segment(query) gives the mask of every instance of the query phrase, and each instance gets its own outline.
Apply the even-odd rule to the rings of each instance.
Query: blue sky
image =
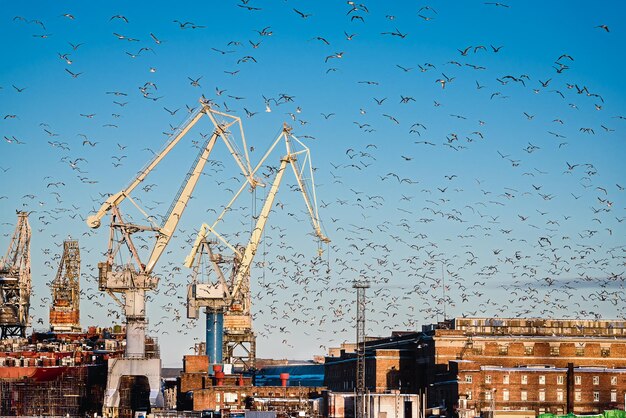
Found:
[[[31,210],[34,328],[47,327],[49,283],[55,275],[64,237],[79,238],[82,252],[82,288],[86,296],[97,294],[98,305],[82,301],[82,324],[111,325],[119,311],[107,295],[99,293],[93,277],[107,245],[108,226],[90,231],[83,221],[109,194],[121,190],[167,139],[167,133],[184,121],[202,94],[226,112],[242,118],[253,164],[257,162],[286,121],[312,151],[322,223],[332,242],[320,261],[293,174],[287,173],[252,272],[253,305],[260,357],[306,358],[324,353],[326,347],[355,339],[352,280],[365,277],[372,282],[368,334],[385,335],[394,330],[414,329],[443,317],[443,303],[448,316],[473,315],[623,318],[624,247],[626,88],[623,76],[624,6],[621,2],[506,2],[507,7],[480,2],[375,2],[354,5],[344,2],[260,1],[198,4],[114,1],[87,5],[77,1],[10,3],[0,11],[3,58],[0,74],[1,243],[6,249],[18,210]],[[160,338],[165,364],[177,366],[193,344],[203,338],[204,324],[185,320],[183,285],[164,295],[169,286],[186,284],[190,275],[181,265],[200,224],[213,221],[241,182],[241,174],[221,143],[210,157],[217,163],[200,182],[168,250],[154,270],[161,276],[160,293],[148,304],[151,332]],[[156,186],[134,193],[156,216],[164,214],[196,152],[192,143],[213,129],[208,119],[201,122],[145,182]],[[252,197],[246,195],[222,228],[233,241],[243,240],[249,231]],[[264,98],[278,100],[281,95],[293,96],[293,101],[272,102],[267,113]],[[265,191],[258,191],[256,207],[260,208]],[[268,162],[277,167],[279,151]],[[129,205],[122,211],[139,218]],[[148,99],[139,89],[148,85]]]

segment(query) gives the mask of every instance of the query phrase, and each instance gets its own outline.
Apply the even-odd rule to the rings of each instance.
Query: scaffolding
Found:
[[[104,382],[106,378],[106,368],[103,364],[96,366],[69,367],[55,378],[47,381],[41,381],[33,378],[17,379],[0,379],[0,416],[50,416],[83,417],[87,414],[100,413],[102,405]]]

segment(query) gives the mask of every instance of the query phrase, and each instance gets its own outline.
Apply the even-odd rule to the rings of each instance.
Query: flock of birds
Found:
[[[119,306],[97,290],[97,265],[106,250],[106,221],[99,231],[87,229],[84,219],[155,155],[179,124],[197,109],[197,97],[219,111],[240,115],[247,134],[287,121],[313,153],[320,216],[331,242],[320,257],[307,227],[307,216],[293,177],[280,192],[252,270],[252,303],[260,356],[310,356],[354,337],[354,279],[369,279],[367,325],[369,335],[388,335],[391,330],[412,330],[450,316],[624,318],[624,188],[624,167],[606,157],[624,149],[619,137],[626,123],[626,114],[612,108],[606,91],[600,91],[603,68],[588,83],[575,68],[586,57],[558,50],[533,73],[524,73],[511,57],[529,53],[495,41],[460,45],[453,36],[441,46],[447,59],[405,61],[416,54],[403,55],[403,63],[387,59],[392,52],[417,50],[413,33],[444,25],[453,5],[424,5],[407,10],[388,11],[389,6],[348,2],[321,10],[290,1],[272,5],[244,0],[221,5],[223,20],[254,24],[247,29],[229,27],[228,41],[207,17],[171,18],[162,10],[152,24],[134,26],[138,12],[88,16],[98,23],[71,29],[82,21],[81,13],[61,11],[38,17],[35,9],[2,18],[16,42],[42,62],[41,80],[25,80],[18,71],[32,64],[32,56],[17,56],[0,80],[2,153],[0,168],[3,243],[7,243],[14,226],[13,209],[30,210],[33,229],[33,326],[40,329],[47,323],[48,285],[57,271],[63,239],[69,235],[81,241],[83,324],[108,325],[124,321]],[[189,343],[203,339],[203,323],[185,319],[186,284],[191,274],[181,265],[203,220],[212,222],[243,181],[226,156],[212,156],[202,181],[212,199],[199,186],[163,259],[155,270],[162,279],[158,290],[147,297],[151,332],[161,336],[162,352],[174,364],[181,355],[178,335]],[[171,180],[172,166],[144,182],[132,196],[149,214],[164,214],[178,186]],[[259,191],[249,201],[232,207],[225,237],[245,244],[265,195]],[[270,75],[277,70],[274,62],[286,59],[279,50],[301,41],[293,53],[303,54],[302,78]],[[509,20],[523,4],[476,2],[478,13]],[[188,134],[187,146],[192,152],[174,165],[187,167],[213,127],[209,123]],[[604,22],[592,22],[583,30],[600,39],[616,35]],[[189,45],[201,50],[204,65],[187,66]],[[260,158],[265,141],[247,141],[252,159]],[[278,161],[262,168],[260,176],[270,183]],[[343,23],[338,28],[323,24],[331,9]],[[137,236],[135,244],[147,254],[154,241]],[[42,106],[35,85],[45,90],[47,106]],[[104,24],[104,41],[92,36]],[[283,340],[280,348],[266,341]],[[140,221],[141,214],[127,216]]]

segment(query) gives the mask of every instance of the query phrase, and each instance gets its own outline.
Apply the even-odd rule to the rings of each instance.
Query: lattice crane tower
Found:
[[[67,239],[63,244],[63,252],[58,271],[56,276],[52,283],[52,304],[50,308],[50,327],[53,332],[81,332],[80,321],[80,250],[77,240]]]
[[[370,287],[369,281],[355,281],[352,287],[357,289],[357,304],[356,327],[356,350],[357,360],[356,383],[356,400],[355,404],[356,408],[355,415],[356,418],[363,418],[367,416],[367,406],[365,400],[365,323],[366,303],[365,290]]]
[[[6,254],[0,261],[0,339],[12,337],[25,337],[26,329],[30,324],[29,315],[31,288],[30,245],[31,231],[28,220],[28,212],[17,212],[18,221]]]

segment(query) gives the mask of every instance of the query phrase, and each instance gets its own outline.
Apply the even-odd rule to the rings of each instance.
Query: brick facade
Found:
[[[548,412],[563,414],[568,411],[568,398],[572,405],[571,410],[575,413],[596,413],[606,409],[623,409],[626,370],[586,367],[559,368],[547,366],[525,367],[511,367],[483,366],[471,361],[451,362],[451,372],[458,376],[455,389],[445,382],[438,382],[432,386],[436,397],[449,396],[448,402],[454,402],[454,396],[456,391],[459,416],[472,417],[478,410],[532,410],[537,413]]]
[[[530,410],[536,413],[595,413],[614,408],[623,409],[626,389],[626,324],[622,321],[594,321],[480,318],[458,318],[424,333],[417,355],[418,368],[426,372],[429,406],[443,406],[448,414],[468,418],[490,410]]]
[[[198,389],[194,390],[191,405],[193,411],[212,410],[246,409],[261,410],[268,408],[274,409],[277,405],[286,406],[290,404],[300,406],[301,409],[306,409],[310,398],[321,398],[323,388],[298,387],[296,386],[290,387],[254,386],[246,385],[242,386],[228,385],[226,386],[210,386],[203,389]]]
[[[320,399],[325,388],[302,386],[252,386],[252,377],[239,374],[226,374],[220,381],[212,374],[208,374],[209,364],[208,355],[186,355],[183,359],[183,370],[177,382],[177,409],[198,411],[207,410],[216,410],[221,411],[235,409],[268,410],[275,410],[290,414],[302,411],[310,411],[313,406],[312,399]]]
[[[427,399],[427,413],[438,413],[451,417],[469,418],[494,410],[565,413],[572,412],[579,414],[599,412],[610,409],[625,409],[626,389],[626,321],[614,321],[478,318],[459,318],[423,328],[423,332],[407,333],[394,333],[391,337],[366,342],[366,387],[371,392],[383,392],[393,390],[424,395]],[[353,392],[356,373],[355,354],[342,351],[339,357],[326,357],[325,383],[331,391]]]
[[[414,365],[416,352],[414,347],[415,333],[411,333],[407,336],[396,336],[367,342],[365,356],[365,387],[371,393],[382,393],[392,391],[398,391],[402,393],[416,393],[417,385]],[[352,352],[346,352],[342,350],[337,357],[327,357],[325,363],[324,384],[329,390],[339,392],[351,392],[355,391],[356,361],[356,354]]]

